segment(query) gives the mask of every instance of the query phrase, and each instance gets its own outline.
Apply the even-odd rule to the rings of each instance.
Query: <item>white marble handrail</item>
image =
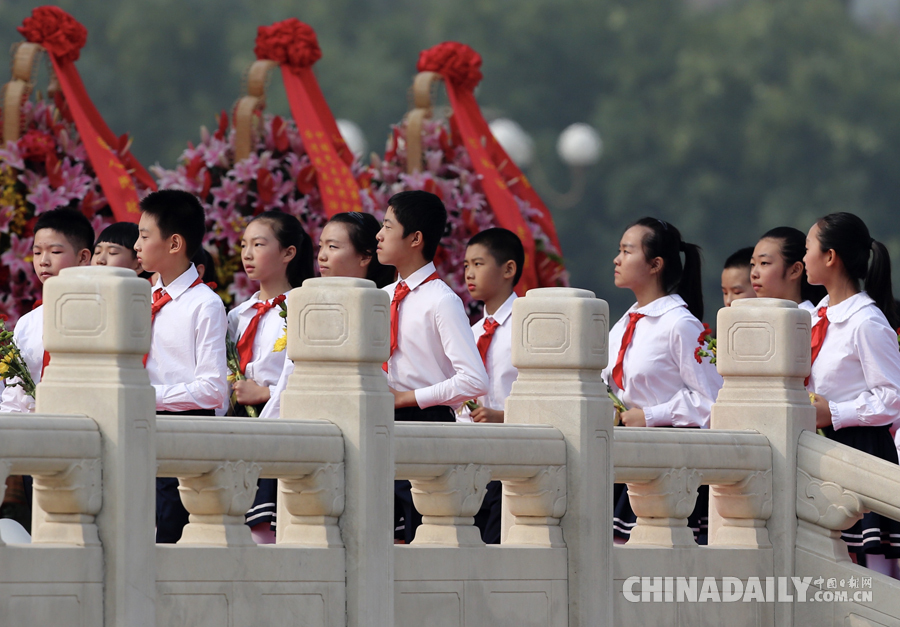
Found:
[[[83,546],[100,546],[95,518],[102,505],[101,478],[101,436],[97,425],[92,419],[81,416],[37,415],[8,414],[0,416],[0,501],[5,490],[5,478],[11,474],[31,474],[34,478],[34,488],[37,505],[45,514],[33,530],[33,544],[49,543]]]
[[[800,520],[801,532],[800,542],[812,550],[840,561],[846,561],[846,548],[840,540],[840,531],[849,528],[867,512],[871,511],[900,521],[900,467],[847,446],[806,431],[801,434],[798,449],[797,490],[797,515]]]
[[[279,544],[325,547],[342,547],[338,523],[344,504],[344,444],[340,428],[326,421],[293,421],[199,417],[158,417],[157,422],[157,444],[158,476],[179,477],[182,502],[190,514],[190,520],[179,543],[225,546],[255,546],[249,531],[244,522],[244,514],[252,505],[259,477],[281,479],[280,490],[290,516],[279,533]]]
[[[615,428],[613,454],[616,482],[627,483],[630,503],[638,519],[628,544],[634,546],[693,547],[697,544],[686,522],[695,507],[699,488],[702,484],[712,486],[715,507],[723,519],[723,525],[711,543],[758,548],[770,546],[765,527],[772,510],[772,453],[768,438],[757,433],[738,431],[661,428]]]
[[[645,483],[655,480],[671,469],[688,468],[700,472],[700,484],[732,484],[743,480],[751,473],[770,470],[772,466],[772,452],[767,438],[757,433],[741,431],[665,428],[632,428],[623,427],[615,429],[614,463],[616,483]]]
[[[484,546],[478,531],[472,524],[482,502],[487,484],[493,480],[503,480],[505,497],[515,521],[505,544],[552,547],[564,546],[559,521],[566,509],[566,444],[562,433],[554,427],[535,425],[482,425],[415,423],[396,423],[395,428],[395,475],[397,479],[410,479],[414,503],[424,518],[412,544],[464,547]]]

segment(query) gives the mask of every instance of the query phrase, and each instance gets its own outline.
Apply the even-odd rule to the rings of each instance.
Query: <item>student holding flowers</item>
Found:
[[[259,290],[228,313],[228,335],[234,346],[231,362],[236,414],[256,416],[270,398],[284,366],[285,352],[276,350],[276,344],[284,332],[285,320],[281,315],[288,292],[313,275],[313,254],[311,240],[295,216],[278,211],[267,211],[256,216],[248,225],[241,240],[241,257],[244,269],[250,279],[259,283]],[[276,510],[277,480],[265,479],[260,480],[254,505],[245,517],[258,542],[273,542],[272,527]]]
[[[894,464],[898,464],[898,454],[889,430],[892,423],[900,420],[900,357],[896,329],[900,324],[900,315],[892,292],[890,260],[886,247],[871,237],[868,229],[860,218],[850,213],[833,213],[822,218],[808,231],[804,261],[809,282],[827,288],[827,296],[819,302],[814,313],[811,334],[811,373],[807,383],[807,390],[814,394],[817,427],[829,438]],[[869,511],[859,521],[841,534],[854,561],[882,573],[897,577],[896,558],[900,557],[900,523]]]
[[[708,428],[711,408],[723,380],[708,360],[697,360],[696,353],[698,338],[705,332],[700,320],[703,314],[699,247],[683,241],[679,232],[673,225],[654,218],[642,218],[627,229],[620,241],[619,253],[615,259],[615,286],[633,291],[637,301],[610,331],[609,343],[611,355],[617,357],[602,374],[612,392],[623,402],[626,409],[620,413],[622,425],[630,427],[675,427]],[[620,539],[628,539],[635,522],[624,485],[617,485],[614,533]],[[705,535],[703,519],[706,515],[705,491],[702,491],[690,523],[696,536]]]

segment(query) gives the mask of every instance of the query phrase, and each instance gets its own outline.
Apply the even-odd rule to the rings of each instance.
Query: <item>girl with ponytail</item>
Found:
[[[777,227],[765,233],[755,246],[751,260],[751,283],[757,297],[786,299],[796,302],[800,308],[812,312],[816,311],[816,304],[825,297],[826,291],[824,287],[809,283],[803,259],[806,251],[806,235],[799,230],[791,227]]]
[[[889,430],[891,424],[900,418],[900,354],[896,329],[900,321],[891,288],[890,258],[884,246],[873,239],[862,220],[851,213],[833,213],[819,220],[809,231],[804,259],[810,284],[825,286],[827,293],[814,314],[811,336],[811,373],[807,381],[807,389],[813,393],[817,427],[829,438],[893,463],[898,464],[898,454]],[[895,575],[896,563],[893,558],[900,557],[900,523],[870,512],[842,535],[857,562],[883,573]]]
[[[313,249],[311,240],[296,217],[279,211],[268,211],[259,214],[248,225],[241,240],[241,258],[245,271],[250,279],[259,283],[259,290],[245,302],[238,305],[228,313],[228,335],[235,344],[241,373],[246,378],[232,382],[232,389],[236,401],[235,414],[240,416],[257,415],[272,395],[285,363],[285,352],[272,351],[283,332],[285,321],[281,316],[281,306],[290,290],[301,285],[304,280],[313,276]],[[274,543],[274,524],[276,508],[277,480],[260,478],[254,504],[244,517],[257,543]],[[253,407],[255,411],[248,412],[248,407]]]
[[[713,365],[697,357],[698,340],[705,332],[700,320],[703,314],[700,248],[683,241],[679,232],[673,225],[654,218],[643,218],[627,229],[620,241],[619,252],[615,259],[615,286],[633,291],[637,301],[610,331],[609,344],[611,355],[617,355],[603,374],[606,383],[627,408],[620,415],[622,424],[631,427],[679,427],[708,428],[711,406],[723,381]],[[618,485],[614,529],[617,538],[628,539],[635,520],[624,486]],[[697,507],[689,522],[697,536],[705,535],[706,493],[705,489],[698,497]]]

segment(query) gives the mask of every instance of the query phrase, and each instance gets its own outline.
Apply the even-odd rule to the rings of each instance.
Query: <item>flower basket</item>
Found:
[[[413,83],[413,107],[399,124],[393,126],[383,159],[374,159],[370,169],[372,181],[370,194],[382,208],[392,193],[407,190],[426,190],[441,197],[448,211],[448,227],[435,259],[440,275],[465,302],[471,315],[477,310],[466,288],[463,263],[467,241],[480,231],[495,226],[504,227],[520,235],[526,250],[525,268],[517,291],[521,294],[532,287],[565,286],[568,280],[550,213],[530,186],[526,178],[493,138],[471,92],[481,79],[480,56],[467,46],[448,41],[422,53],[419,62],[420,71]],[[441,81],[445,84],[453,112],[445,118],[435,117],[432,93]]]
[[[267,210],[285,211],[297,217],[315,243],[330,215],[344,211],[374,211],[375,203],[367,189],[360,190],[360,182],[367,188],[366,168],[355,160],[338,132],[336,123],[322,96],[310,67],[322,56],[314,31],[298,20],[290,19],[259,29],[256,44],[257,61],[252,64],[247,75],[247,94],[236,103],[231,118],[224,112],[218,118],[217,130],[212,134],[202,127],[199,145],[191,145],[183,152],[175,169],[154,168],[160,187],[185,189],[197,195],[206,209],[208,230],[203,244],[216,260],[219,291],[226,303],[243,302],[256,290],[243,270],[240,258],[240,240],[248,222],[256,215]],[[266,85],[270,72],[280,66],[294,119],[264,114]]]
[[[41,213],[61,207],[81,210],[91,220],[96,232],[118,219],[136,220],[139,215],[137,204],[139,196],[155,186],[152,179],[129,152],[130,142],[127,136],[114,137],[88,98],[74,65],[87,38],[86,29],[68,14],[55,7],[39,7],[18,29],[29,41],[13,48],[12,80],[4,85],[2,117],[3,141],[0,151],[0,313],[7,315],[11,325],[40,297],[41,286],[31,266],[34,222]],[[51,67],[46,99],[39,94],[31,101],[38,64],[43,57],[49,58]]]

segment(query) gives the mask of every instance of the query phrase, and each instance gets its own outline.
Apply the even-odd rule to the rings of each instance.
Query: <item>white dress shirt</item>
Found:
[[[219,296],[204,284],[190,287],[199,276],[193,263],[190,268],[163,289],[173,298],[157,314],[153,323],[150,350],[146,366],[150,380],[156,391],[157,411],[187,411],[199,409],[214,409],[224,406],[227,401],[226,331],[227,327],[225,308]],[[164,287],[159,279],[152,291]]]
[[[838,430],[847,427],[889,425],[900,418],[900,353],[896,331],[891,328],[885,316],[867,293],[861,292],[834,306],[828,306],[829,300],[827,295],[817,307],[826,307],[829,323],[821,349],[812,367],[807,389],[828,400],[834,428]],[[816,314],[813,321],[817,325],[823,322]]]
[[[815,316],[817,309],[815,305],[811,301],[806,300],[798,304],[798,308],[809,312]]]
[[[512,326],[512,306],[517,296],[514,292],[491,316],[484,314],[483,318],[471,327],[477,348],[478,339],[484,334],[484,324],[486,320],[490,319],[499,324],[495,331],[488,349],[486,368],[488,379],[488,390],[486,394],[476,399],[479,405],[489,409],[503,411],[505,407],[505,400],[510,395],[512,386],[517,377],[517,369],[512,365],[511,358]],[[470,413],[467,409],[457,415],[457,422],[472,422]]]
[[[647,427],[695,427],[708,428],[711,407],[724,380],[706,357],[701,364],[694,357],[703,325],[689,311],[683,299],[677,295],[669,295],[658,299],[641,308],[634,304],[611,330],[609,337],[609,364],[602,374],[605,381],[629,409],[638,408],[643,409]],[[646,316],[637,322],[632,341],[625,354],[623,362],[623,374],[624,390],[620,390],[612,378],[612,373],[629,319],[629,313],[638,313]]]
[[[14,329],[14,342],[19,349],[35,385],[39,382],[43,365],[43,304],[19,319]],[[0,412],[34,413],[35,409],[35,400],[26,394],[21,386],[6,386],[0,396]]]
[[[286,389],[288,379],[294,370],[294,363],[291,359],[285,358],[282,370],[276,384],[270,390],[270,399],[266,403],[259,415],[260,418],[280,418],[280,401],[281,395]]]
[[[285,319],[280,316],[281,308],[276,306],[266,312],[260,320],[254,340],[252,358],[246,368],[244,375],[259,385],[269,388],[270,398],[274,397],[275,389],[286,360],[286,351],[273,352],[274,344],[284,333]],[[243,335],[251,321],[257,312],[254,305],[260,302],[258,291],[249,299],[231,310],[227,315],[228,325],[228,335],[236,344]]]
[[[398,391],[414,391],[419,408],[443,405],[456,407],[466,401],[484,395],[488,389],[487,374],[477,349],[462,302],[449,286],[441,280],[424,282],[435,270],[434,263],[428,263],[403,280],[411,290],[399,306],[398,347],[388,361],[388,385]],[[382,288],[392,297],[399,281]]]

